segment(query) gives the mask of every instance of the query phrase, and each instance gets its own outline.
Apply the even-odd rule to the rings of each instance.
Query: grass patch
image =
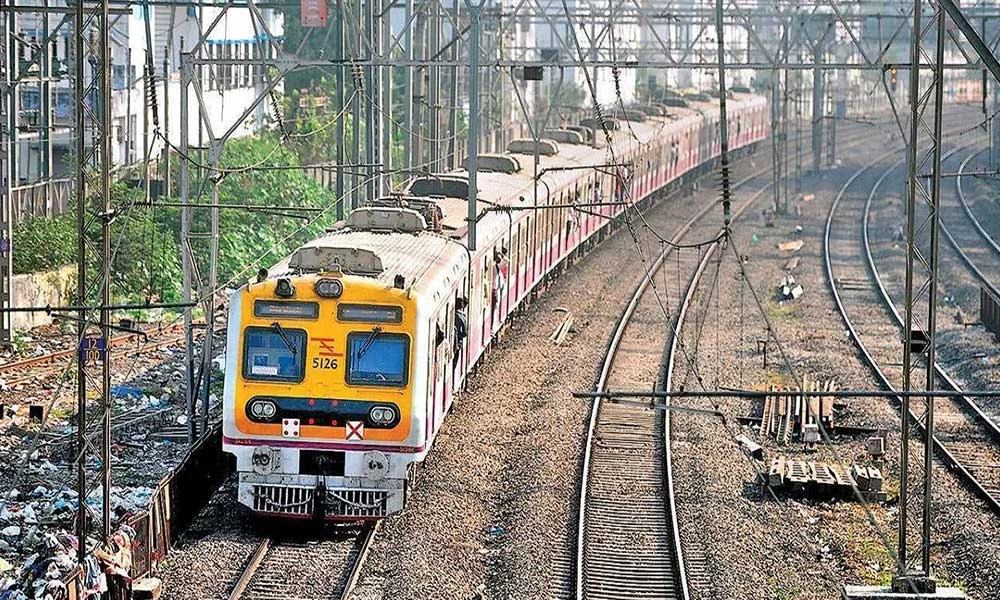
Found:
[[[880,539],[867,536],[860,536],[848,542],[847,546],[848,552],[861,564],[860,575],[868,585],[890,586],[894,571],[894,562],[888,550],[882,543]]]
[[[765,313],[770,320],[775,323],[785,322],[786,323],[801,320],[803,315],[801,305],[795,301],[779,302],[773,299],[766,299],[764,305]]]

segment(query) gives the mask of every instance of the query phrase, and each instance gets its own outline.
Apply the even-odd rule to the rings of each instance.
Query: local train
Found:
[[[657,191],[711,169],[721,150],[717,98],[695,93],[544,132],[538,148],[537,187],[534,180],[535,143],[530,140],[512,140],[505,153],[479,156],[475,250],[467,245],[468,171],[462,170],[413,178],[401,194],[369,200],[322,236],[307,243],[233,294],[229,305],[222,448],[236,457],[239,502],[260,515],[335,520],[377,519],[402,511],[412,470],[427,456],[460,388],[509,317],[528,302],[536,288],[585,243],[603,238],[628,205],[644,206]],[[744,89],[727,93],[730,145],[735,153],[749,152],[770,133],[767,100]],[[615,153],[608,153],[605,135],[610,135]]]

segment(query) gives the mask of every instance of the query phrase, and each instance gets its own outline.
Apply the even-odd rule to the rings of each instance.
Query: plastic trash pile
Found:
[[[790,275],[782,278],[777,286],[779,299],[790,300],[798,299],[803,293],[803,289],[801,285],[796,282],[794,276]]]
[[[44,534],[43,549],[29,556],[16,568],[8,561],[0,558],[0,600],[67,600],[66,578],[77,568],[76,559],[80,541],[74,536],[64,531]],[[132,562],[132,543],[135,537],[135,531],[127,525],[122,525],[105,544],[99,546],[94,540],[88,538],[88,547],[96,548],[86,558],[81,566],[80,592],[82,598],[98,597],[109,589],[109,580],[118,582],[129,581]]]
[[[60,600],[67,597],[67,591],[62,579],[76,567],[75,558],[79,542],[76,537],[64,531],[44,534],[40,550],[25,558],[17,567],[0,557],[0,600]]]
[[[0,497],[0,558],[13,563],[30,556],[44,551],[48,532],[68,528],[78,507],[78,494],[70,488],[51,489],[43,485],[38,485],[26,494],[15,488]],[[117,521],[126,515],[136,513],[148,506],[155,490],[148,487],[115,487],[111,488],[111,508],[113,521]],[[86,502],[92,514],[101,515],[103,508],[103,493],[98,489],[88,495]],[[8,600],[1,596],[0,600]]]

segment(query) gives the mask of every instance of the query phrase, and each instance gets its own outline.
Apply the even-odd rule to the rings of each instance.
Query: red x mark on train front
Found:
[[[350,441],[353,440],[364,440],[364,421],[346,421],[346,440]]]

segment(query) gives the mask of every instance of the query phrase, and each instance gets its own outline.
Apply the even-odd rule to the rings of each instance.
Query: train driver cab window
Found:
[[[245,329],[244,346],[243,377],[248,380],[287,382],[299,382],[303,380],[305,363],[306,335],[305,330],[285,328],[276,322],[269,327],[249,327]]]
[[[409,339],[406,335],[389,333],[384,333],[378,326],[372,330],[349,333],[347,342],[348,354],[346,379],[348,384],[395,387],[402,387],[406,385],[408,375]]]

